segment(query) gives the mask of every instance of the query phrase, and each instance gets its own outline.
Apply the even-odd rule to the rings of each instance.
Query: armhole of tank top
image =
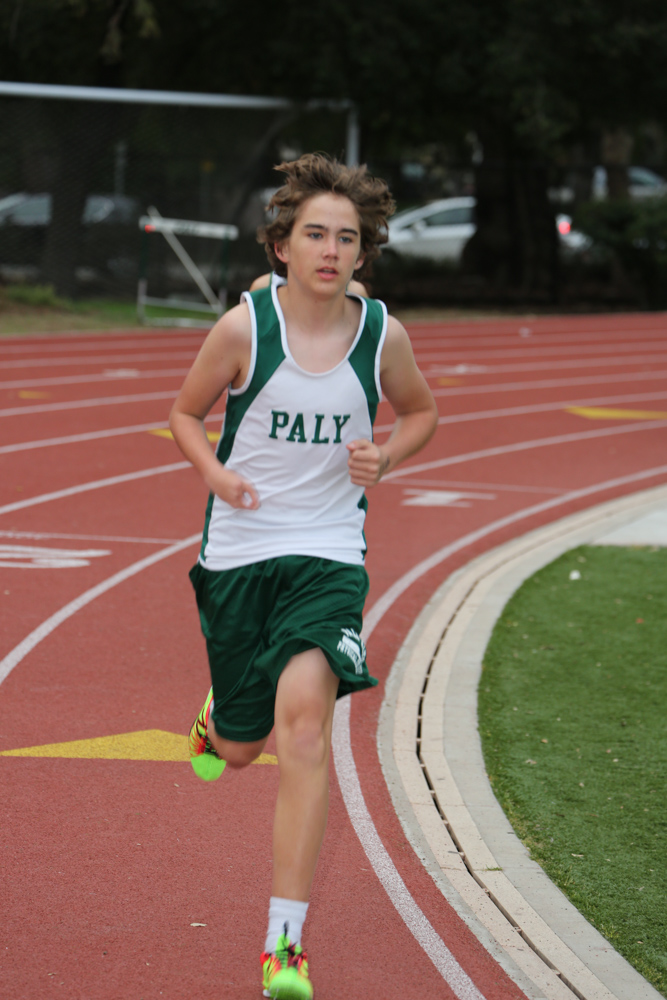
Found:
[[[381,361],[381,356],[387,333],[388,323],[388,315],[386,306],[384,302],[377,300],[382,309],[383,323],[381,332],[376,352],[375,361],[375,379],[379,402],[383,397],[380,375]]]
[[[291,359],[291,356],[287,340],[285,319],[282,310],[278,297],[277,291],[281,284],[272,279],[270,289],[275,312],[278,319],[279,325],[282,349],[285,357]],[[274,273],[276,279],[280,277]],[[282,282],[283,285],[288,282]]]
[[[251,293],[247,292],[243,292],[240,300],[248,305],[251,323],[251,354],[249,367],[247,375],[243,385],[237,389],[229,388],[229,396],[235,396],[244,393],[248,388],[252,380],[255,370],[257,355],[257,318]]]

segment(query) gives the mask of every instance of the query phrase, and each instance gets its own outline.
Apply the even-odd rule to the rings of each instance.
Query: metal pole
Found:
[[[107,88],[65,85],[40,84],[0,81],[0,95],[49,99],[101,101],[121,103],[134,103],[185,106],[252,109],[291,108],[295,104],[292,100],[284,98],[246,96],[242,95],[208,94],[192,92],[161,91],[118,88]]]
[[[161,229],[161,233],[201,291],[211,307],[216,311],[219,307],[219,300],[211,287],[200,270],[175,235],[167,230]],[[155,207],[151,206],[148,209],[148,217],[160,219],[161,215]]]
[[[353,104],[348,111],[347,119],[346,162],[346,166],[355,166],[359,164],[360,148],[360,129],[357,109]]]

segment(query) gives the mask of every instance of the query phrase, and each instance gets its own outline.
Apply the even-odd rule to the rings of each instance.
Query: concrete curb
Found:
[[[574,546],[589,543],[667,505],[667,487],[661,486],[591,508],[529,533],[478,558],[447,580],[422,612],[400,652],[390,674],[378,732],[379,755],[397,813],[410,842],[447,899],[530,1000],[661,1000],[661,996],[580,914],[528,854],[500,808],[487,779],[477,727],[477,690],[483,657],[491,632],[508,599],[524,580]]]

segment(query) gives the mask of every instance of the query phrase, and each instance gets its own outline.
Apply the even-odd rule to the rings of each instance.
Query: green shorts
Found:
[[[360,637],[363,606],[369,588],[365,567],[306,556],[285,556],[225,571],[208,571],[197,563],[189,573],[196,595],[202,630],[206,640],[214,697],[214,724],[221,737],[247,743],[266,737],[273,728],[276,685],[282,671],[292,657],[311,648],[321,648],[339,681],[338,697],[379,683],[369,675],[365,660],[365,646]]]

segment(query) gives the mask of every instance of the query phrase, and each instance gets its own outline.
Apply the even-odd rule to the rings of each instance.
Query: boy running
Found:
[[[212,688],[189,736],[194,771],[207,781],[219,777],[225,766],[244,768],[260,754],[275,724],[279,779],[273,838],[273,884],[262,969],[265,997],[308,1000],[314,995],[300,938],[328,810],[328,767],[335,698],[377,684],[368,672],[361,635],[363,606],[369,584],[364,565],[365,490],[427,442],[437,426],[436,405],[414,359],[407,333],[380,302],[345,293],[352,276],[361,277],[386,240],[386,222],[394,206],[385,182],[369,176],[365,167],[349,168],[318,153],[278,167],[287,180],[270,201],[276,217],[259,232],[273,270],[284,280],[252,292],[218,321],[207,338],[172,409],[170,423],[176,442],[211,489],[200,556],[191,573],[211,669]],[[215,455],[207,441],[203,420],[226,389],[228,395],[222,435]],[[383,392],[397,416],[393,431],[382,447],[373,443],[372,424]]]

